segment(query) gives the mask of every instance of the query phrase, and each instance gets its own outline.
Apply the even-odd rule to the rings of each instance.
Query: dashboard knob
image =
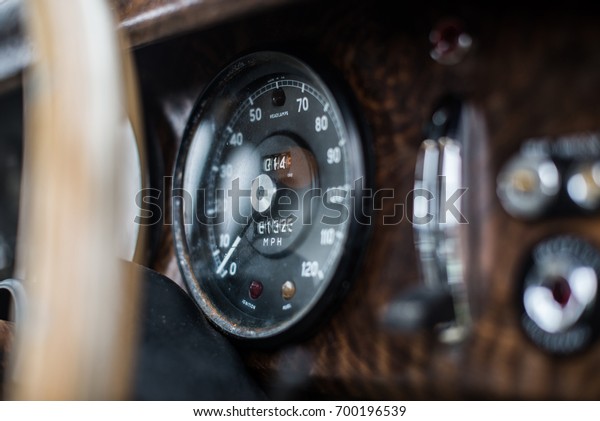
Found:
[[[519,155],[508,162],[499,174],[497,182],[497,194],[505,210],[513,216],[528,219],[534,218],[542,215],[556,198],[560,190],[560,174],[554,162],[548,157],[544,155]]]
[[[567,183],[567,189],[570,199],[580,207],[586,210],[595,210],[599,208],[600,202],[600,161],[593,163],[585,163],[578,166],[570,176]]]

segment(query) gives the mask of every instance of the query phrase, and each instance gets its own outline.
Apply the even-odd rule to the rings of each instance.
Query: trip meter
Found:
[[[199,98],[188,123],[177,161],[174,183],[174,235],[179,263],[190,292],[211,321],[225,332],[242,339],[279,339],[303,332],[322,318],[349,285],[368,229],[364,219],[369,213],[369,207],[364,200],[367,187],[365,149],[359,129],[341,92],[335,91],[307,64],[289,55],[276,52],[260,52],[243,57],[224,69]]]

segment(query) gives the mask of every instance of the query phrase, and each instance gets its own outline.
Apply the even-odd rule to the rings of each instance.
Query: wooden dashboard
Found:
[[[267,349],[238,346],[245,364],[272,398],[476,399],[600,399],[600,342],[595,340],[578,351],[561,355],[542,349],[523,329],[523,275],[537,244],[558,236],[577,238],[600,250],[600,221],[598,211],[558,212],[529,219],[510,216],[498,195],[498,177],[509,160],[522,153],[529,139],[549,139],[551,145],[560,137],[599,132],[600,88],[600,10],[595,6],[576,2],[565,7],[525,8],[520,4],[497,2],[475,5],[464,2],[391,5],[383,1],[241,0],[111,0],[113,11],[133,51],[143,108],[152,182],[164,197],[161,221],[151,233],[145,263],[185,288],[175,252],[170,178],[190,113],[202,90],[226,65],[246,53],[272,49],[308,57],[330,71],[329,77],[349,86],[367,130],[373,158],[375,188],[393,190],[395,200],[376,201],[369,241],[363,245],[364,257],[340,306],[306,339]],[[434,328],[408,331],[384,321],[390,306],[423,283],[413,226],[408,217],[389,225],[383,219],[399,206],[409,216],[414,210],[409,196],[415,185],[415,170],[422,141],[428,137],[434,109],[448,96],[459,100],[473,112],[472,130],[462,158],[464,193],[461,206],[468,223],[462,226],[464,278],[471,321],[465,337],[447,343]],[[0,34],[0,50],[14,54],[0,66],[0,90],[11,88],[31,59],[15,17],[19,1],[9,1],[0,8],[0,21],[9,23]],[[432,31],[450,22],[471,36],[464,55],[446,62],[432,57]],[[0,319],[0,358],[11,346],[13,325]],[[600,334],[600,313],[594,301],[593,329]],[[581,159],[599,162],[600,151]]]
[[[598,130],[600,103],[600,61],[598,16],[595,10],[524,9],[499,3],[491,5],[414,5],[390,6],[383,2],[302,2],[248,1],[193,1],[184,7],[175,2],[118,1],[114,5],[134,45],[148,132],[157,141],[163,174],[172,174],[175,157],[191,108],[203,88],[226,64],[243,53],[268,48],[307,52],[333,68],[335,76],[349,83],[372,135],[376,188],[393,188],[402,199],[413,189],[417,153],[433,109],[441,98],[451,93],[472,105],[482,116],[484,125],[463,164],[467,169],[465,205],[468,220],[467,287],[473,322],[467,339],[454,344],[442,344],[432,332],[405,333],[383,327],[380,314],[395,297],[420,282],[412,226],[406,219],[396,225],[384,225],[380,217],[384,209],[376,210],[372,235],[363,264],[344,303],[311,339],[271,351],[241,350],[249,367],[277,397],[316,395],[320,396],[389,399],[459,399],[463,398],[590,399],[600,398],[600,343],[574,355],[558,357],[538,349],[522,332],[518,296],[523,262],[535,243],[551,235],[572,234],[600,247],[600,221],[597,216],[553,217],[526,223],[504,212],[496,194],[496,176],[506,161],[518,151],[524,139]],[[437,22],[447,17],[459,18],[473,38],[473,47],[457,65],[443,65],[431,59],[429,34]],[[163,226],[151,266],[183,286],[175,255],[170,225]],[[169,218],[169,206],[163,212]]]

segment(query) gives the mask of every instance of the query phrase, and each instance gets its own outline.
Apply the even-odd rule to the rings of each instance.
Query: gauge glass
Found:
[[[365,176],[365,154],[358,128],[344,100],[333,92],[313,70],[300,60],[282,53],[264,52],[246,56],[227,67],[209,86],[199,99],[187,128],[178,159],[174,187],[175,240],[181,268],[191,293],[211,320],[223,330],[235,336],[248,339],[271,338],[315,323],[348,285],[353,273],[366,227],[358,221],[367,211],[363,201],[363,190],[368,185]]]

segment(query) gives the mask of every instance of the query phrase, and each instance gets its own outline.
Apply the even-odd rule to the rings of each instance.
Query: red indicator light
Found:
[[[571,294],[571,289],[567,280],[563,278],[557,278],[554,282],[551,288],[554,300],[563,307],[565,307],[569,301]]]
[[[249,288],[249,294],[252,299],[258,299],[261,295],[263,291],[263,285],[261,282],[257,281],[252,281]]]

